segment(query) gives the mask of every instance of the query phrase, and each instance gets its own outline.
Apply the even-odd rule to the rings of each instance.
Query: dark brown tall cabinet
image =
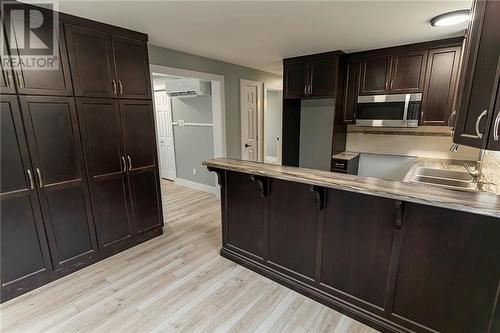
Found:
[[[58,22],[54,22],[57,39],[55,53],[60,62],[54,70],[36,70],[18,67],[13,70],[2,68],[1,106],[1,175],[0,193],[1,207],[1,296],[4,301],[162,233],[162,216],[153,112],[151,97],[146,35],[60,13]],[[10,47],[3,52],[15,58],[23,55],[23,51],[17,48],[19,36],[7,34],[10,38],[3,44]],[[52,28],[46,28],[42,33],[52,33]],[[14,26],[24,22],[12,20]]]
[[[472,11],[472,18],[469,25],[466,37],[463,65],[461,69],[459,99],[454,137],[454,142],[478,148],[493,150],[499,150],[500,142],[499,134],[500,112],[500,103],[498,99],[498,90],[500,79],[500,23],[498,19],[500,15],[500,1],[475,1]]]

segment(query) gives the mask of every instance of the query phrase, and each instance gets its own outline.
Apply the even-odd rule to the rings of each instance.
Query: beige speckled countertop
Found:
[[[210,167],[292,181],[377,196],[451,209],[496,217],[500,218],[500,196],[488,193],[458,191],[422,184],[393,181],[323,171],[253,162],[234,159],[219,158],[203,161],[203,165]]]
[[[360,156],[360,153],[356,152],[352,152],[344,151],[346,152],[339,153],[332,156],[332,160],[333,159],[347,160],[348,161]]]

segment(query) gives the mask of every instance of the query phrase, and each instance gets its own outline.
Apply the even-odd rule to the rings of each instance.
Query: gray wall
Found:
[[[265,129],[264,135],[266,143],[265,152],[265,156],[277,157],[277,142],[276,138],[282,135],[279,133],[281,121],[280,116],[281,116],[280,109],[282,96],[281,92],[271,90],[266,92],[266,102],[267,106],[265,112],[266,112],[264,125]]]
[[[299,166],[302,167],[320,170],[330,171],[331,157],[331,150],[333,127],[335,104],[334,99],[320,99],[318,100],[301,100],[301,107],[300,144]]]
[[[214,158],[213,133],[213,127],[185,126],[173,126],[174,141],[175,147],[176,177],[211,186],[215,186],[215,181],[214,174],[210,172],[201,164],[203,160]],[[212,123],[212,101],[211,96],[198,96],[189,98],[172,98],[172,121],[184,120],[185,122],[208,123]],[[195,168],[196,174],[192,173]]]
[[[275,85],[281,81],[281,76],[274,74],[208,58],[198,56],[153,45],[149,45],[149,60],[151,64],[159,65],[215,74],[224,76],[225,84],[226,139],[226,152],[228,157],[241,158],[240,140],[240,79],[244,79],[258,81]]]

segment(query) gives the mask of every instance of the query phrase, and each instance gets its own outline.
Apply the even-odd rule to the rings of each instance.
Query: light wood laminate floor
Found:
[[[293,291],[219,256],[218,252],[221,246],[220,217],[220,202],[213,195],[179,186],[163,180],[162,184],[166,221],[165,234],[5,303],[1,307],[1,332],[161,332],[297,332],[372,333],[376,331]]]

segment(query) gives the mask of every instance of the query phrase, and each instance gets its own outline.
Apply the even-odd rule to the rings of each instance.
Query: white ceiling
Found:
[[[270,2],[252,1],[195,2],[189,1],[64,1],[59,1],[59,11],[147,33],[152,44],[267,71],[281,73],[281,59],[288,57],[339,49],[350,52],[457,36],[462,34],[467,25],[444,28],[431,27],[429,21],[432,17],[449,11],[469,8],[472,0],[454,1],[406,1],[324,1],[320,2],[304,1],[295,2],[285,1]]]

